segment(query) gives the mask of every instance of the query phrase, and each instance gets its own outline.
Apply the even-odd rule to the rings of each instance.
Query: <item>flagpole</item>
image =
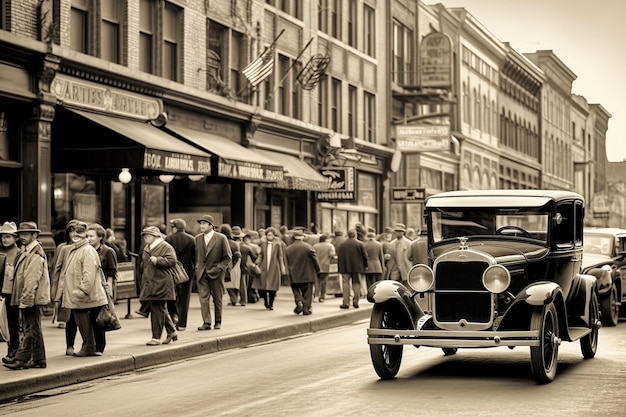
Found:
[[[261,56],[266,50],[271,49],[275,46],[277,42],[280,37],[284,33],[285,29],[283,28],[275,38],[268,48],[264,49],[264,51],[258,56]],[[237,94],[237,98],[250,84],[250,82],[246,77],[247,82],[246,83],[240,90]]]
[[[269,94],[264,104],[265,104],[269,103],[267,102],[272,99],[275,93],[282,84],[284,82],[291,71],[291,70],[298,61],[303,54],[310,45],[314,38],[311,38],[305,46],[299,53],[297,57],[295,58],[283,77],[273,90],[271,94]]]

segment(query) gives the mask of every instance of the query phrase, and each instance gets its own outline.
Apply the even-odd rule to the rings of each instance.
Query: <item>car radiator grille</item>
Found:
[[[490,321],[492,308],[492,296],[484,287],[482,283],[482,275],[489,265],[485,262],[442,262],[437,265],[436,275],[434,313],[436,320],[440,322],[458,322],[462,319],[476,323],[486,323]]]

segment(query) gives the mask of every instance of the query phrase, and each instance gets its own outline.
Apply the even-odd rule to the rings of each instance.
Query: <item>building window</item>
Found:
[[[364,52],[371,57],[375,57],[375,45],[376,33],[375,10],[368,6],[364,4],[363,30],[364,28]]]
[[[357,29],[358,31],[357,24],[358,20],[357,19],[357,0],[350,0],[349,5],[348,21],[347,23],[348,37],[347,41],[348,45],[357,48]]]
[[[155,74],[154,55],[155,45],[154,47],[155,30],[154,26],[155,18],[155,6],[156,4],[149,0],[140,0],[140,12],[139,29],[140,33],[139,46],[139,67],[140,71]]]
[[[329,9],[330,16],[330,35],[340,40],[341,34],[341,28],[340,24],[341,20],[341,8],[342,0],[330,0],[330,11]]]
[[[273,6],[290,15],[298,19],[302,20],[302,9],[300,0],[266,0],[266,4]]]
[[[227,82],[230,89],[234,94],[230,96],[236,95],[244,85],[244,80],[240,70],[246,65],[245,49],[243,46],[245,41],[245,37],[242,33],[232,30],[231,29],[230,36],[226,38],[230,40],[230,51],[228,60],[229,64],[228,73],[229,71],[229,78]]]
[[[392,72],[392,81],[399,85],[410,84],[412,81],[412,32],[407,28],[395,20],[393,23],[393,49]]]
[[[122,6],[118,0],[101,0],[101,11],[102,15],[101,30],[101,58],[108,61],[116,63],[121,63],[121,42],[122,38],[120,29],[121,25],[121,11]]]
[[[463,81],[462,88],[462,95],[463,93],[462,102],[463,107],[462,112],[463,118],[463,122],[468,123],[470,123],[470,106],[469,89],[468,85],[464,82]]]
[[[364,92],[364,140],[371,142],[375,142],[376,116],[376,110],[375,95],[367,92]]]
[[[89,8],[87,0],[71,0],[70,19],[70,49],[87,54],[88,52],[89,27],[88,23],[89,13]]]
[[[181,81],[181,76],[179,67],[180,57],[180,41],[181,37],[180,29],[182,26],[182,9],[169,3],[165,3],[163,23],[163,77],[175,81]]]
[[[336,132],[341,132],[341,84],[341,80],[335,79],[333,77],[331,87],[332,87],[331,92],[331,128]]]
[[[208,28],[207,31],[208,37],[207,44],[208,48],[207,55],[207,90],[222,94],[225,80],[223,78],[224,76],[223,63],[227,48],[225,44],[228,37],[228,29],[225,27],[213,21],[209,20],[207,23]]]
[[[357,137],[357,127],[356,123],[357,123],[356,117],[357,107],[357,87],[350,85],[349,88],[348,116],[348,135],[351,137]]]
[[[325,77],[318,83],[318,122],[319,126],[329,128],[328,118],[328,114],[327,110],[329,107],[328,92],[329,78]]]

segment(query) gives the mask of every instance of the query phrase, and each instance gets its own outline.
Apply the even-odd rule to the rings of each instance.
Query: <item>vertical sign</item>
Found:
[[[452,43],[449,36],[440,32],[432,32],[424,37],[420,46],[420,60],[421,82],[421,87],[440,88],[451,88],[452,84]]]

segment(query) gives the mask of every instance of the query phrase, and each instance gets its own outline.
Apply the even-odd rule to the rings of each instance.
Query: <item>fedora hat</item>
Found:
[[[232,236],[236,238],[243,238],[245,235],[240,226],[233,226],[232,229]]]
[[[197,223],[206,222],[212,225],[215,225],[215,222],[213,216],[209,215],[203,215],[203,216],[197,219]]]
[[[303,229],[295,229],[292,233],[292,237],[295,239],[304,239],[305,236],[304,231]]]
[[[406,232],[406,226],[404,224],[400,223],[396,223],[393,228],[394,231],[399,231]]]
[[[173,227],[176,227],[177,229],[184,230],[186,227],[186,221],[183,219],[179,218],[175,218],[170,221],[170,225]]]
[[[151,235],[157,237],[163,237],[163,235],[158,228],[159,227],[153,226],[147,226],[149,227],[144,228],[142,232],[141,233],[142,237],[144,235]]]
[[[31,221],[26,221],[28,222],[22,222],[20,223],[18,228],[17,233],[26,232],[32,232],[41,233],[40,229],[37,228],[37,224],[36,223]]]
[[[10,222],[6,221],[0,228],[0,234],[8,234],[12,235],[17,236],[17,228],[15,223],[14,222]]]

